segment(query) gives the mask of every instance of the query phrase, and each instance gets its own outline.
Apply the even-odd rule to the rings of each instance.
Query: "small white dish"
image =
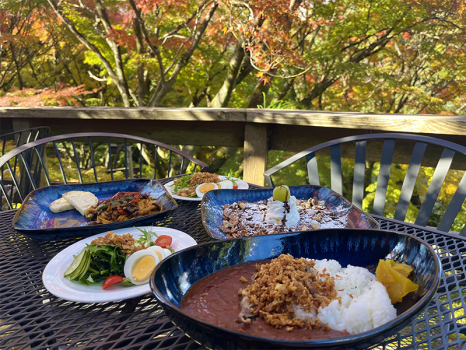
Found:
[[[173,189],[174,181],[170,181],[164,185],[166,189],[170,194],[173,198],[181,200],[192,201],[201,201],[202,199],[203,198],[195,197],[185,197],[174,194]],[[231,178],[234,179],[237,185],[239,190],[249,189],[249,184],[246,182],[240,179],[235,178]],[[227,179],[227,177],[222,175],[219,175],[219,179],[222,181]]]
[[[109,302],[127,299],[151,293],[149,283],[143,285],[131,286],[120,286],[116,285],[104,290],[101,285],[87,285],[71,281],[63,276],[65,272],[74,259],[73,255],[79,254],[86,245],[91,243],[95,238],[106,235],[106,232],[104,232],[84,239],[66,248],[55,256],[47,265],[44,270],[42,278],[44,286],[52,294],[63,299],[76,302],[90,303]],[[181,231],[163,227],[144,226],[139,229],[151,230],[158,235],[167,235],[172,237],[173,241],[172,248],[177,251],[196,245],[196,241],[189,235]],[[114,230],[115,233],[121,235],[128,233],[132,234],[136,238],[140,237],[142,233],[134,227]]]

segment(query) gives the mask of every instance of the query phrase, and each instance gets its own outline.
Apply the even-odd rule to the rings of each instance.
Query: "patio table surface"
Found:
[[[11,222],[16,210],[0,212],[0,349],[71,349],[76,348],[109,349],[206,349],[202,345],[195,342],[168,319],[152,294],[116,302],[90,304],[71,302],[54,296],[45,289],[42,282],[42,272],[49,261],[62,250],[78,240],[73,239],[47,242],[37,242],[16,233],[12,227]],[[465,264],[466,238],[451,234],[444,234],[409,224],[374,216],[382,228],[412,234],[429,243],[440,257],[443,269],[443,274],[438,292],[430,304],[410,325],[394,336],[370,347],[378,349],[466,349],[466,320],[463,297],[466,292]],[[178,201],[179,207],[156,225],[173,228],[188,233],[199,243],[211,241],[201,222],[200,202]],[[172,179],[162,179],[163,184]],[[251,189],[260,187],[250,184]]]

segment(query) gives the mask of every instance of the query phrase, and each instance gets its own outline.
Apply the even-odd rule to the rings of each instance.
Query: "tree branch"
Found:
[[[164,71],[165,71],[162,58],[158,47],[153,45],[151,41],[144,21],[141,15],[141,11],[137,7],[134,0],[128,0],[135,13],[136,19],[139,25],[144,38],[150,49],[150,51],[153,57],[157,57],[157,59],[159,66],[159,70],[161,75],[161,79],[165,81],[165,75]]]
[[[207,27],[215,12],[218,7],[218,3],[213,3],[203,22],[195,32],[193,36],[191,45],[187,51],[181,57],[179,61],[175,66],[171,75],[168,81],[161,80],[158,85],[156,91],[153,95],[151,99],[151,106],[157,106],[168,92],[175,82],[178,76],[181,71],[188,63],[194,51],[197,47]]]
[[[124,104],[129,107],[129,101],[127,88],[125,88],[120,81],[111,64],[103,55],[98,48],[87,40],[83,34],[78,31],[73,23],[69,18],[65,16],[54,0],[47,0],[57,15],[63,22],[70,31],[75,35],[77,39],[97,56],[105,67],[108,73],[118,88],[123,99]]]

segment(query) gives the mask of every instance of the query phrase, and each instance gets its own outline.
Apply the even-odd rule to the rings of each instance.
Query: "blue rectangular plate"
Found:
[[[203,197],[201,205],[202,222],[208,234],[215,239],[226,239],[227,235],[218,228],[223,224],[223,211],[222,206],[226,204],[231,204],[239,201],[256,202],[262,200],[266,200],[273,196],[273,189],[259,189],[257,190],[215,190],[207,192]],[[345,208],[349,208],[348,217],[348,223],[347,228],[374,229],[379,229],[379,224],[371,216],[355,206],[341,195],[330,189],[325,187],[313,185],[302,185],[300,186],[290,186],[291,195],[295,196],[299,200],[307,200],[314,197],[319,201],[323,200],[332,210],[341,205]]]
[[[150,179],[130,179],[124,180],[96,183],[74,184],[44,187],[31,192],[27,197],[13,219],[13,227],[19,232],[35,240],[42,241],[55,240],[88,236],[107,231],[137,225],[147,225],[163,218],[166,213],[177,208],[177,203],[157,180]],[[58,213],[53,213],[49,208],[50,203],[62,197],[62,194],[69,191],[88,191],[96,195],[99,201],[109,198],[121,191],[138,192],[147,194],[156,200],[157,204],[163,208],[162,212],[116,223],[96,225],[89,225],[89,221],[76,210],[71,210]]]

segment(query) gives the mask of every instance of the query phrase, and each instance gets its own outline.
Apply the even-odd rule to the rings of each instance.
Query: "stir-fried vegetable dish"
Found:
[[[92,224],[105,224],[124,221],[147,215],[150,215],[161,211],[162,209],[149,195],[138,192],[119,192],[111,198],[105,200],[99,201],[95,207],[91,207],[86,213],[86,218],[90,220]]]

